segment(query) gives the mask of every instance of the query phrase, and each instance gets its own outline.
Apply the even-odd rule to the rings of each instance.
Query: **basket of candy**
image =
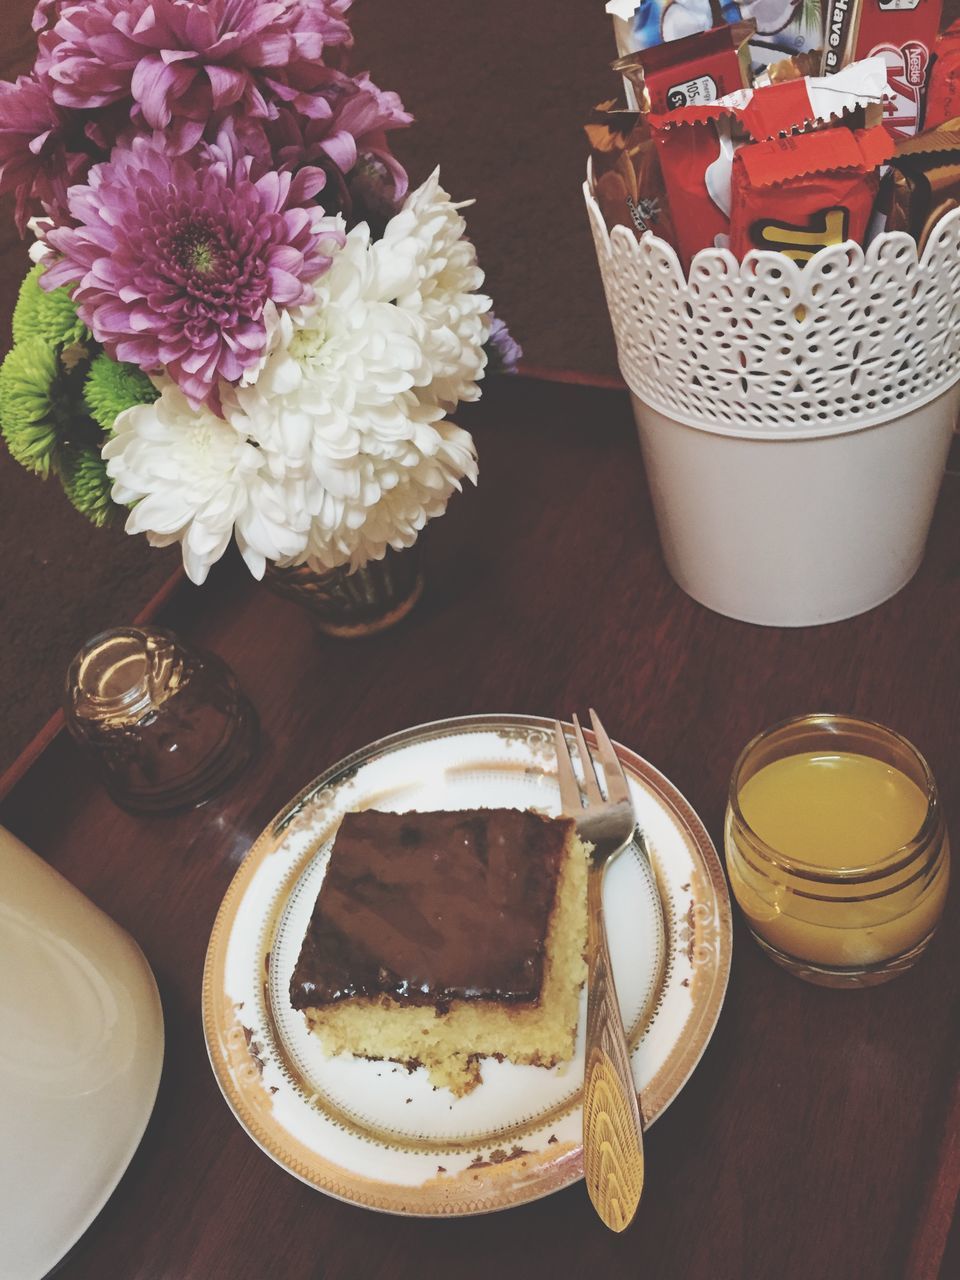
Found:
[[[630,53],[613,65],[630,77],[637,108],[598,107],[587,127],[592,153],[584,192],[624,378],[630,389],[665,560],[678,585],[707,606],[735,618],[771,625],[798,626],[838,620],[870,609],[905,586],[920,564],[960,403],[960,118],[960,70],[960,24],[936,40],[929,28],[934,0],[920,0],[913,10],[889,7],[889,0],[835,1],[826,19],[824,76],[805,74],[820,55],[809,50],[758,72],[748,31],[728,26]]]

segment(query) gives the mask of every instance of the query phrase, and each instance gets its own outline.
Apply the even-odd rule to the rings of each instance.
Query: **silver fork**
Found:
[[[626,1038],[617,998],[607,942],[602,901],[602,887],[605,868],[631,841],[636,825],[625,776],[614,748],[595,712],[591,709],[591,720],[606,781],[607,800],[602,795],[577,715],[572,718],[584,776],[585,806],[582,801],[566,738],[559,722],[554,722],[558,773],[563,815],[575,819],[580,840],[593,846],[588,877],[588,1003],[583,1104],[583,1150],[584,1174],[590,1199],[604,1224],[616,1232],[624,1230],[635,1216],[644,1184],[644,1163],[641,1119]]]

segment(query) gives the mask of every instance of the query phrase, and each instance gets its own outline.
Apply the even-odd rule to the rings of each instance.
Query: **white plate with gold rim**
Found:
[[[392,735],[342,760],[299,794],[259,837],[236,874],[215,921],[206,959],[203,992],[204,1029],[210,1059],[221,1090],[241,1124],[268,1155],[304,1181],[338,1198],[383,1211],[425,1216],[465,1215],[513,1207],[558,1190],[581,1177],[581,1119],[585,994],[574,1060],[550,1069],[484,1059],[482,1084],[462,1099],[431,1086],[423,1069],[412,1072],[396,1064],[325,1055],[289,1001],[289,983],[340,820],[346,811],[368,808],[407,810],[514,807],[560,812],[551,720],[498,714],[437,722]],[[610,949],[645,1121],[649,1127],[677,1095],[706,1047],[720,1012],[729,973],[732,940],[729,896],[716,852],[700,820],[677,790],[645,760],[618,745],[636,812],[656,873],[656,884],[638,843],[629,849],[608,870],[604,893]]]

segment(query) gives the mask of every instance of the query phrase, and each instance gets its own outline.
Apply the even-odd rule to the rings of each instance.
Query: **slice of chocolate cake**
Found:
[[[550,1066],[573,1055],[581,985],[585,979],[586,853],[570,820],[545,818],[533,812],[503,809],[398,814],[369,811],[344,816],[290,984],[291,1004],[302,1011],[327,1051],[424,1064],[434,1082],[462,1094],[480,1082],[479,1058],[496,1055],[517,1062]]]

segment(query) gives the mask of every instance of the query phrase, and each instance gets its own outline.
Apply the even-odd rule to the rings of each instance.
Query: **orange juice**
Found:
[[[740,810],[749,826],[771,849],[798,861],[835,869],[867,867],[887,858],[918,835],[927,811],[927,796],[909,777],[884,761],[858,753],[818,751],[786,756],[763,767],[744,784],[739,795]]]
[[[943,909],[949,879],[949,846],[933,780],[924,761],[906,741],[880,726],[843,717],[817,716],[786,723],[753,741],[745,750],[735,770],[724,835],[731,888],[755,937],[774,959],[800,976],[829,985],[865,985],[888,979],[912,964],[929,942]]]

